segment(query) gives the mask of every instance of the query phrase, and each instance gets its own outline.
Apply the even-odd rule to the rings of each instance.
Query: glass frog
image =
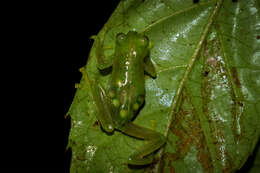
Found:
[[[132,120],[137,112],[144,103],[145,95],[145,73],[154,78],[156,77],[155,69],[150,59],[149,55],[151,46],[151,42],[149,41],[148,37],[140,33],[134,31],[130,31],[126,34],[120,33],[116,35],[116,42],[114,52],[111,58],[105,58],[103,45],[97,36],[95,39],[97,63],[97,68],[102,71],[112,66],[112,74],[109,89],[105,90],[100,84],[93,84],[92,87],[94,101],[98,109],[96,116],[104,130],[109,133],[113,132],[116,129],[127,135],[142,139],[148,142],[130,156],[127,163],[133,165],[144,165],[152,163],[153,159],[153,152],[163,146],[167,139],[161,134],[157,132],[140,126],[133,123]]]

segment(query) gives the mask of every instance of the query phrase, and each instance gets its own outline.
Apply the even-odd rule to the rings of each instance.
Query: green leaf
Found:
[[[194,4],[192,0],[122,0],[108,21],[99,33],[99,37],[104,39],[104,46],[108,48],[104,54],[112,54],[116,34],[120,32],[127,33],[130,29],[145,33],[153,43],[153,47],[151,51],[151,58],[155,65],[158,76],[154,79],[147,77],[146,82],[146,90],[145,105],[134,121],[139,125],[156,130],[168,137],[166,146],[157,152],[157,158],[154,164],[143,167],[134,168],[127,165],[126,161],[130,154],[143,145],[143,141],[127,136],[117,131],[112,135],[108,135],[102,131],[98,124],[95,115],[98,109],[93,102],[92,94],[90,88],[92,78],[106,86],[111,75],[101,75],[96,66],[95,43],[90,53],[88,61],[71,107],[68,113],[71,117],[71,128],[68,147],[72,147],[71,172],[182,172],[233,172],[241,168],[254,149],[260,133],[260,21],[260,0],[235,1],[229,0],[202,0]]]
[[[252,159],[251,162],[252,167],[246,172],[251,173],[258,173],[260,170],[260,141],[259,141],[256,148],[255,149],[254,153],[252,157],[253,157],[253,161]]]

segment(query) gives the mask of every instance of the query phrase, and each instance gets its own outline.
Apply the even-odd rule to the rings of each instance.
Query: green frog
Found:
[[[130,31],[126,34],[122,33],[117,34],[114,54],[109,58],[105,58],[103,44],[98,37],[95,37],[97,64],[97,68],[102,71],[112,66],[112,73],[110,83],[107,91],[99,84],[92,85],[93,97],[98,109],[96,116],[104,130],[108,133],[112,133],[115,129],[127,135],[144,140],[148,142],[130,156],[127,163],[133,165],[146,165],[153,162],[153,152],[165,145],[166,139],[162,134],[147,128],[142,127],[133,123],[132,120],[140,108],[144,104],[145,94],[145,73],[153,78],[156,78],[156,72],[153,64],[150,59],[149,55],[151,47],[151,43],[148,38],[148,37],[143,34],[134,31]]]

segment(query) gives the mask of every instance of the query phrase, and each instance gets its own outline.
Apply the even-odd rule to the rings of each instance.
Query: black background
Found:
[[[1,137],[1,159],[0,168],[9,170],[3,172],[9,172],[14,169],[19,171],[23,170],[37,172],[68,172],[70,160],[70,153],[64,151],[67,144],[70,125],[69,119],[63,119],[71,104],[76,90],[74,86],[80,81],[81,75],[78,69],[86,64],[88,55],[93,42],[89,37],[98,33],[109,18],[119,2],[119,0],[109,0],[101,1],[97,0],[95,1],[84,1],[84,3],[66,2],[65,1],[52,3],[46,1],[37,3],[26,2],[18,3],[11,2],[3,5],[5,10],[2,23],[3,35],[2,42],[5,44],[1,47],[5,55],[1,55],[1,86],[4,87],[1,93],[1,123],[0,127]]]

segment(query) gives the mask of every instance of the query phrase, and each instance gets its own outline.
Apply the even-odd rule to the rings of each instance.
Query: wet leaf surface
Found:
[[[100,127],[95,116],[97,108],[93,101],[90,85],[93,78],[107,87],[110,75],[102,75],[96,67],[95,43],[90,53],[86,67],[69,112],[71,119],[71,128],[68,146],[72,148],[71,172],[172,172],[233,172],[241,168],[254,149],[260,133],[260,37],[260,4],[258,0],[239,1],[203,0],[196,2],[189,0],[182,1],[174,0],[157,1],[151,0],[125,0],[121,1],[109,20],[98,35],[105,40],[104,44],[107,49],[105,54],[109,55],[113,53],[114,40],[117,33],[122,32],[127,33],[130,29],[145,33],[153,43],[153,47],[151,51],[151,58],[155,65],[158,76],[155,80],[147,76],[146,83],[146,90],[145,105],[137,116],[134,122],[142,126],[153,129],[167,136],[167,144],[157,154],[156,161],[151,165],[143,167],[130,167],[125,163],[130,154],[143,145],[143,141],[127,136],[117,131],[110,135],[106,134]]]

